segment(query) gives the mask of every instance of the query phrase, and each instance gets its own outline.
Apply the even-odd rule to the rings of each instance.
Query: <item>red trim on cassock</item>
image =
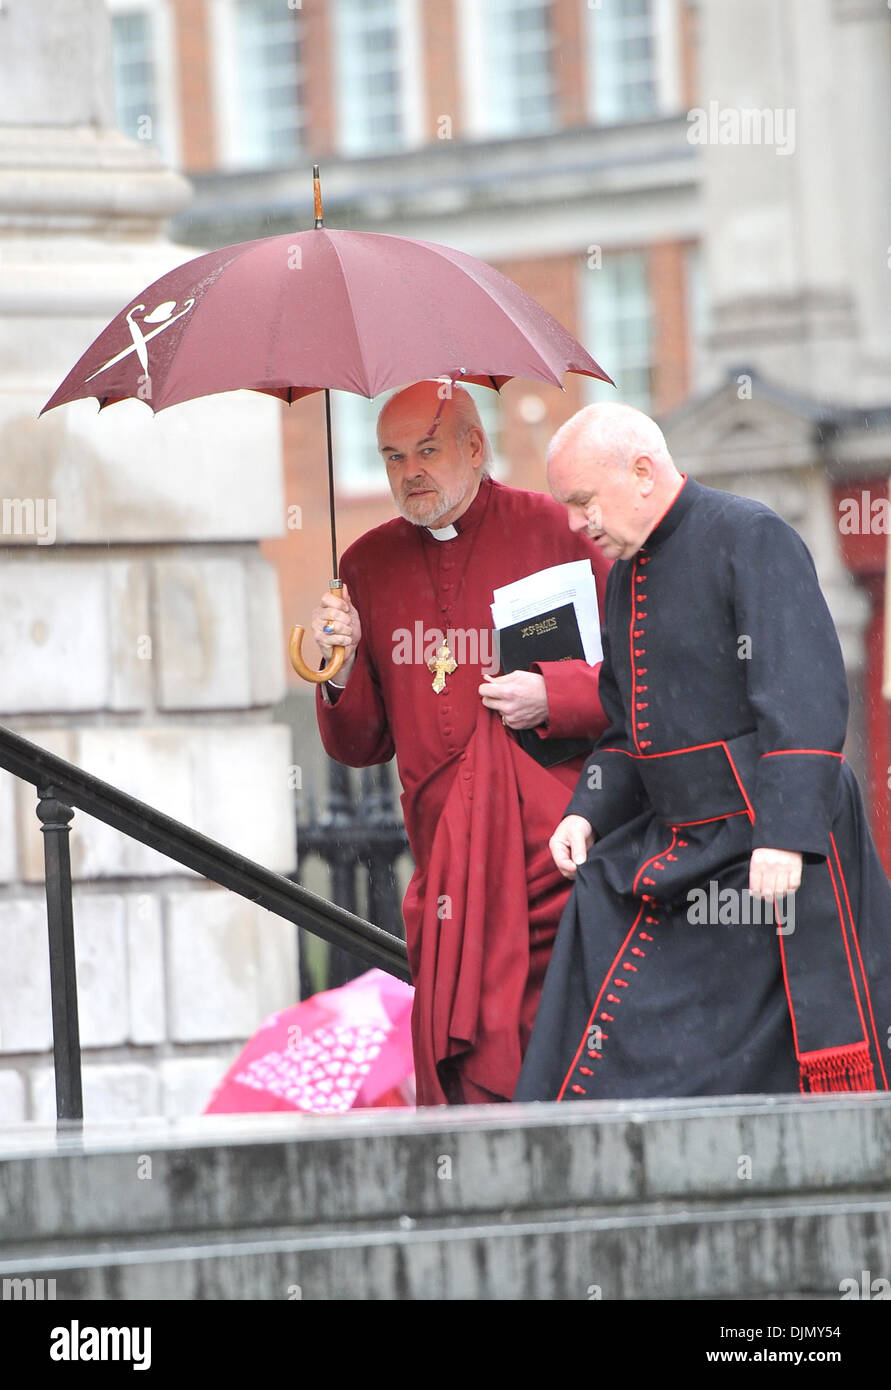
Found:
[[[888,1089],[888,1080],[883,1061],[883,1055],[876,1024],[866,975],[844,873],[834,835],[830,832],[830,840],[835,856],[839,877],[842,887],[861,974],[862,982],[871,1024],[879,1068],[886,1089]]]
[[[649,865],[655,863],[665,855],[669,854],[674,847],[677,839],[676,832],[673,831],[671,841],[667,848],[648,859],[639,869],[634,879],[632,886],[632,892],[636,892],[639,879]]]
[[[862,1042],[853,1044],[842,1045],[832,1048],[817,1049],[801,1055],[810,1059],[816,1059],[834,1057],[841,1055],[857,1053],[863,1046]]]
[[[789,749],[787,750],[776,750],[762,754],[762,758],[777,756],[798,755],[813,755],[835,757],[844,762],[844,755],[840,753],[830,750],[818,749]]]
[[[734,760],[730,752],[728,744],[724,741],[722,745],[729,762],[735,779],[745,802],[750,821],[754,826],[755,818],[755,814]]]
[[[801,1073],[801,1054],[799,1048],[798,1031],[789,986],[787,964],[782,934],[776,933],[779,946],[783,979],[793,1036],[796,1058],[799,1063],[799,1091],[805,1090]]]
[[[782,936],[778,935],[784,980],[799,1069],[799,1089],[801,1093],[854,1092],[876,1090],[876,1085],[859,994],[853,972],[842,910],[831,862],[827,860],[842,933],[854,995],[864,1032],[863,1041],[805,1053],[800,1052],[796,1021],[789,988],[785,950]]]
[[[700,820],[672,823],[677,827],[684,827],[704,825],[719,820],[723,820],[742,815],[745,816],[750,816],[750,812],[745,809],[735,812],[722,814]]]
[[[800,1088],[803,1092],[816,1093],[873,1091],[877,1089],[868,1044],[863,1043],[803,1055],[799,1058],[800,1074]]]
[[[866,1024],[859,991],[855,977],[846,927],[834,869],[831,860],[826,860],[828,867],[839,918],[847,962],[855,999],[863,1033],[862,1042],[868,1046]]]
[[[635,631],[640,631],[636,626],[636,599],[634,587],[638,572],[639,557],[635,556],[632,569],[631,606],[629,629],[629,648],[631,668],[633,673],[635,662],[634,651]],[[631,731],[632,739],[639,753],[640,747],[637,732],[637,725],[634,700],[631,699]]]
[[[556,1099],[562,1101],[568,1084],[578,1062],[605,990],[609,987],[612,972],[617,968],[616,964],[625,952],[628,942],[632,937],[639,924],[641,916],[645,909],[643,903],[619,951],[616,955],[598,994],[583,1033],[582,1038]]]
[[[669,750],[650,755],[643,754],[639,755],[642,759],[652,759],[676,756],[693,751],[700,751],[716,747],[721,747],[726,745],[720,739],[709,743]]]

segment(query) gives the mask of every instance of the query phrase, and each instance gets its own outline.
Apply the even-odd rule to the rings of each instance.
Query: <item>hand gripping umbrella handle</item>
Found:
[[[322,683],[332,678],[341,668],[345,655],[345,649],[341,646],[333,647],[330,661],[320,670],[313,670],[305,662],[302,655],[302,644],[305,628],[301,625],[295,625],[292,629],[289,642],[289,654],[292,667],[301,678],[311,683]],[[335,579],[329,582],[329,591],[339,594],[343,586],[342,580]]]

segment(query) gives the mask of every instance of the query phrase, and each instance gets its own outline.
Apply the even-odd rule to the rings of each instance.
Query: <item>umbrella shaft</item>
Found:
[[[332,553],[332,579],[338,579],[338,568],[336,534],[333,458],[330,392],[326,387],[325,394],[328,470],[329,490],[329,507]]]

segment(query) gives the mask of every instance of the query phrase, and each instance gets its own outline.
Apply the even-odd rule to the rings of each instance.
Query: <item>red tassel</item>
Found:
[[[817,1093],[873,1091],[878,1089],[867,1043],[803,1055],[799,1060],[800,1087],[803,1092]]]

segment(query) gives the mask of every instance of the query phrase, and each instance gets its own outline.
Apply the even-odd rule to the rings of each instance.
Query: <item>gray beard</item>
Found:
[[[461,502],[462,497],[451,498],[446,495],[439,510],[434,515],[423,518],[409,515],[404,509],[404,503],[399,506],[400,515],[414,525],[423,527],[436,529],[441,522],[441,518],[453,510]]]
[[[410,523],[420,528],[433,529],[438,529],[439,523],[439,518],[434,518],[426,520],[422,520],[408,516],[404,513],[401,513],[402,517]]]

